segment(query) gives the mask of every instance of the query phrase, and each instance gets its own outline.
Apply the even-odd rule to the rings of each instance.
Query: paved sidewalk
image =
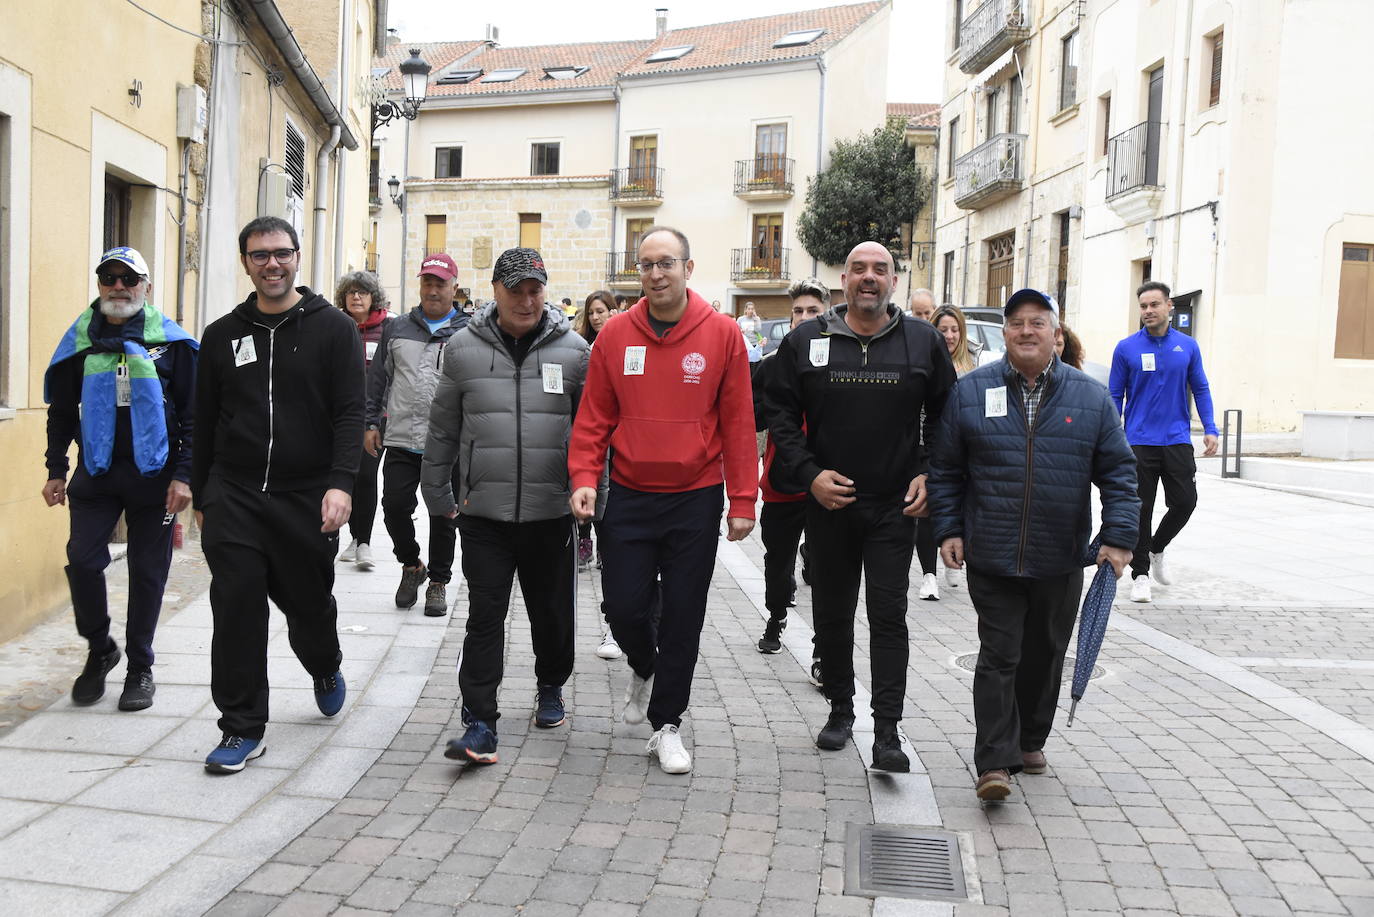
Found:
[[[866,744],[822,754],[810,742],[827,709],[807,679],[809,601],[803,588],[782,655],[762,657],[752,648],[763,623],[758,540],[721,545],[685,740],[697,760],[691,776],[664,776],[643,750],[649,729],[613,722],[628,673],[624,662],[597,660],[596,577],[579,577],[578,669],[567,690],[569,725],[545,731],[530,726],[534,685],[527,623],[517,596],[509,625],[498,766],[462,769],[442,757],[443,740],[457,733],[455,665],[462,635],[462,595],[452,621],[392,609],[393,569],[358,575],[341,565],[339,593],[350,703],[335,723],[317,715],[304,673],[274,637],[274,714],[266,755],[237,777],[208,778],[198,764],[217,738],[205,686],[208,613],[201,599],[159,633],[159,705],[140,715],[54,706],[0,741],[0,895],[7,913],[268,914],[950,914],[1374,914],[1374,591],[1351,556],[1374,546],[1374,511],[1201,479],[1202,506],[1171,552],[1181,585],[1157,590],[1153,605],[1118,604],[1095,680],[1072,728],[1060,721],[1048,747],[1050,773],[1019,778],[1007,804],[983,808],[972,795],[970,675],[953,663],[976,649],[973,614],[962,588],[910,608],[913,647],[904,728],[916,758],[911,776],[871,776],[865,769]],[[960,835],[972,896],[959,904],[843,896],[845,826],[877,821],[943,827]],[[860,624],[858,671],[866,673],[866,629]],[[1334,568],[1308,577],[1309,561]]]

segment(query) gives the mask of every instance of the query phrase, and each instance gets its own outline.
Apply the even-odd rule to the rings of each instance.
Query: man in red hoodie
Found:
[[[622,719],[629,724],[648,720],[655,732],[646,749],[667,773],[689,773],[692,761],[677,732],[688,703],[717,545],[723,482],[728,500],[728,540],[747,538],[754,525],[757,484],[757,455],[747,351],[737,325],[686,286],[693,269],[688,238],[675,228],[653,226],[642,238],[636,254],[646,296],[629,309],[626,318],[608,323],[597,337],[568,451],[573,513],[580,520],[591,519],[608,446],[612,449],[610,494],[603,519],[603,586],[608,623],[632,670]],[[662,610],[656,633],[650,611],[657,578],[662,580]]]

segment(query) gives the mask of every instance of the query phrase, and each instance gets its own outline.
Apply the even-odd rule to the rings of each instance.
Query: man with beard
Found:
[[[908,658],[907,595],[916,517],[925,515],[925,450],[956,376],[943,339],[929,323],[907,316],[888,300],[897,282],[891,252],[877,242],[863,242],[849,253],[841,280],[847,301],[793,330],[780,344],[765,389],[766,410],[778,460],[791,478],[810,487],[804,532],[812,560],[813,615],[825,694],[831,705],[830,718],[814,739],[819,749],[841,750],[851,738],[854,724],[854,621],[861,576],[866,580],[872,675],[873,767],[903,773],[911,766],[896,730],[903,713]]]
[[[92,705],[104,695],[106,675],[122,655],[111,635],[104,571],[110,562],[108,543],[121,513],[127,521],[129,582],[126,644],[128,667],[119,710],[142,710],[154,703],[153,640],[171,559],[174,515],[187,507],[191,499],[190,481],[197,341],[146,301],[151,288],[147,264],[137,249],[121,246],[103,253],[95,269],[100,297],[78,317],[59,343],[46,374],[48,479],[41,491],[48,506],[70,503],[70,527],[66,570],[78,632],[89,642],[88,659],[72,688],[73,704]],[[74,438],[79,446],[77,469],[68,488],[68,449]]]

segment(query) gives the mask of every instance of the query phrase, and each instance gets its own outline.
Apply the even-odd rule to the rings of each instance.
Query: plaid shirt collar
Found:
[[[1051,378],[1056,359],[1052,356],[1044,369],[1036,376],[1033,389],[1028,386],[1024,376],[1014,368],[1009,359],[1006,363],[1006,375],[1009,383],[1014,379],[1017,389],[1021,395],[1026,415],[1028,428],[1032,428],[1035,424],[1036,414],[1048,382]]]

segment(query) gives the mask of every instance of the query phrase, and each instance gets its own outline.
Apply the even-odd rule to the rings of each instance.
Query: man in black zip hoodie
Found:
[[[896,282],[892,256],[882,244],[866,241],[850,251],[842,279],[847,301],[796,328],[780,343],[765,390],[766,412],[778,459],[793,479],[809,483],[805,530],[812,561],[813,616],[824,687],[832,711],[815,744],[825,750],[839,750],[851,739],[854,722],[854,620],[861,574],[866,575],[872,669],[873,767],[902,773],[910,769],[896,730],[902,716],[908,658],[907,597],[916,516],[925,514],[925,455],[920,443],[929,443],[956,375],[941,337],[928,322],[906,316],[888,301]]]
[[[299,266],[299,240],[291,224],[274,217],[259,217],[248,224],[239,235],[240,259],[257,292],[205,330],[195,401],[202,422],[195,430],[192,465],[193,502],[202,526],[202,546],[213,577],[210,594],[214,625],[211,653],[211,688],[224,738],[205,760],[207,772],[235,773],[264,751],[263,738],[268,716],[267,641],[269,596],[286,617],[291,647],[312,678],[317,706],[329,717],[341,710],[346,693],[336,628],[337,608],[332,591],[338,532],[351,513],[351,491],[363,447],[363,345],[352,319],[308,288],[293,286]]]

